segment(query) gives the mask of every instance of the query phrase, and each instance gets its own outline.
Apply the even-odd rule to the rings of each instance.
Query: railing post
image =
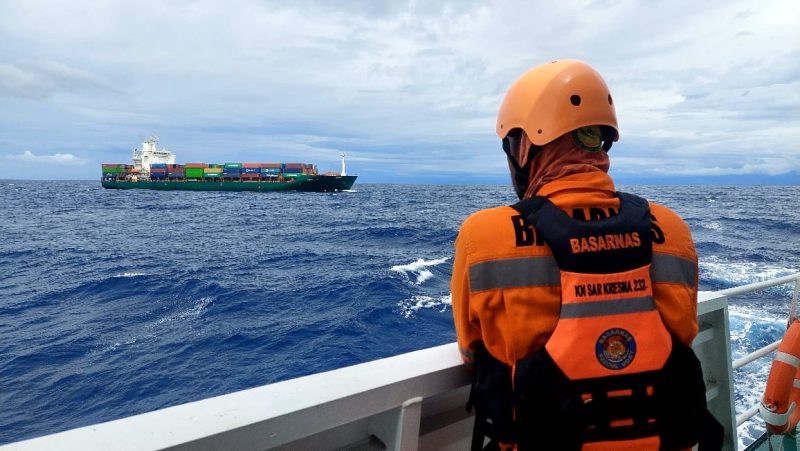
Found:
[[[419,443],[422,397],[415,397],[406,401],[399,407],[377,416],[369,422],[369,432],[383,442],[387,450],[398,451],[417,451]]]
[[[716,293],[709,293],[698,304],[698,322],[700,330],[692,346],[702,365],[703,374],[707,390],[706,395],[708,407],[713,416],[721,423],[725,431],[723,446],[723,450],[735,450],[738,442],[737,438],[736,421],[733,401],[734,393],[730,344],[727,296]]]

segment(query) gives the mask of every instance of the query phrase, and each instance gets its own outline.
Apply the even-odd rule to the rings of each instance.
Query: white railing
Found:
[[[469,449],[473,419],[464,409],[469,389],[469,375],[463,366],[455,342],[414,352],[189,403],[126,418],[49,435],[0,447],[3,451],[70,449],[93,450],[149,450],[153,449],[192,450],[336,449],[457,450]],[[698,304],[698,321],[700,330],[692,346],[702,363],[709,409],[725,428],[725,449],[736,449],[736,427],[739,422],[734,413],[734,396],[727,302],[728,297],[794,281],[796,301],[799,274],[775,280],[716,292],[701,292]],[[754,356],[737,360],[736,364],[742,363]],[[762,350],[758,355],[766,355],[770,350]]]
[[[796,309],[800,287],[800,273],[746,285],[718,291],[717,293],[729,297],[761,290],[794,282],[795,286],[793,292],[792,300],[789,307],[789,314],[787,320],[787,326],[796,316]],[[738,369],[772,353],[779,347],[781,340],[776,341],[746,355],[738,359],[732,363],[732,370]],[[753,417],[758,411],[759,404],[757,403],[746,410],[736,418],[736,427],[740,426],[749,419]]]

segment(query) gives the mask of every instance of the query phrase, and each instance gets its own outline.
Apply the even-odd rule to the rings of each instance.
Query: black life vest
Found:
[[[472,449],[483,449],[484,435],[490,438],[490,449],[499,442],[516,443],[519,450],[548,450],[613,449],[615,445],[634,444],[667,450],[689,448],[701,441],[704,449],[720,449],[722,441],[722,428],[707,411],[701,366],[691,348],[672,337],[663,324],[655,305],[650,277],[652,250],[649,207],[646,200],[630,194],[618,193],[620,200],[619,214],[610,218],[587,222],[574,220],[544,197],[535,197],[512,205],[541,233],[552,252],[561,272],[562,305],[559,322],[545,346],[533,355],[516,362],[513,369],[491,356],[481,344],[475,351],[476,370],[468,408],[476,407],[476,423]]]

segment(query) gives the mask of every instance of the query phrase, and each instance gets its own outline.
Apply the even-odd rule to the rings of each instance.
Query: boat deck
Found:
[[[770,450],[794,451],[798,451],[798,431],[796,430],[792,433],[784,436],[774,435],[770,436],[764,435],[747,447],[745,451],[772,451]]]

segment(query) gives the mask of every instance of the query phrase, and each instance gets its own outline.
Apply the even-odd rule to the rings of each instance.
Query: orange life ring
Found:
[[[769,432],[775,434],[785,434],[795,429],[800,419],[800,321],[794,320],[790,326],[784,336],[779,346],[772,364],[764,394],[759,409],[759,413],[766,423]]]

